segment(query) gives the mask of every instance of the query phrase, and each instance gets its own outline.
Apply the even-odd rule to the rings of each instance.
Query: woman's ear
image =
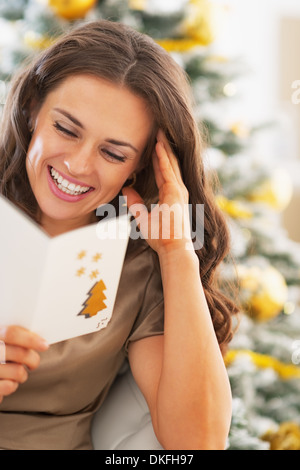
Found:
[[[130,187],[128,188],[134,187],[134,186],[136,182],[136,172],[137,171],[133,172],[129,179],[128,178],[123,186],[124,187]]]

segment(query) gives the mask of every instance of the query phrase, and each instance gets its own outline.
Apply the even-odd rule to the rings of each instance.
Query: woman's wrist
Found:
[[[199,259],[194,250],[193,245],[191,241],[186,241],[180,240],[180,241],[172,243],[162,246],[158,252],[157,252],[161,266],[162,267],[165,265],[174,264],[175,266],[187,264],[186,266],[191,266],[195,265],[199,270]]]

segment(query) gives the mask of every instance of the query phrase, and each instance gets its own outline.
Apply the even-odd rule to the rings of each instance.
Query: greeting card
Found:
[[[103,220],[94,224],[65,233],[51,238],[36,224],[4,197],[0,196],[0,215],[1,219],[0,240],[0,326],[19,325],[32,330],[47,340],[50,344],[97,331],[106,327],[111,319],[129,236],[129,222],[127,214]]]

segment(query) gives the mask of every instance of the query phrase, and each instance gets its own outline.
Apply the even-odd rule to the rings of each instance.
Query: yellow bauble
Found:
[[[231,217],[234,218],[248,219],[253,217],[253,215],[251,211],[241,202],[236,200],[230,200],[219,194],[216,198],[216,202],[220,209]]]
[[[97,0],[48,0],[48,4],[53,11],[59,16],[67,20],[73,20],[83,18],[94,5],[96,4]]]
[[[239,121],[233,123],[230,128],[231,132],[238,137],[242,138],[248,138],[250,134],[249,131],[249,129],[243,122]]]
[[[29,31],[25,33],[24,37],[24,41],[25,45],[32,48],[33,49],[40,50],[45,49],[51,46],[55,41],[55,39],[47,36],[41,35],[38,34],[33,31]]]
[[[285,363],[272,356],[245,349],[230,349],[226,354],[224,359],[227,367],[231,365],[236,359],[242,356],[247,357],[255,364],[257,368],[262,369],[273,369],[279,376],[283,380],[291,380],[300,378],[300,368],[292,364]]]
[[[287,171],[283,169],[276,169],[270,176],[270,178],[266,180],[251,193],[249,194],[248,199],[254,202],[259,202],[266,203],[274,209],[279,210],[284,210],[288,205],[291,200],[292,196],[293,189],[291,179]]]
[[[240,284],[242,301],[247,314],[257,321],[267,321],[277,316],[282,311],[288,295],[288,289],[284,278],[279,271],[271,266],[262,267],[256,266],[248,267],[242,266],[238,266],[237,271]]]
[[[220,24],[223,17],[221,13],[221,7],[213,3],[209,0],[190,0],[187,9],[188,14],[187,17],[183,23],[183,34],[188,37],[194,40],[199,44],[205,46],[211,44],[214,40],[220,28]]]
[[[147,5],[147,0],[128,0],[128,5],[130,9],[137,10],[141,10],[141,11],[145,10],[145,9]]]
[[[262,436],[262,439],[270,443],[270,450],[300,450],[300,428],[296,423],[292,422],[284,422],[279,426],[278,430],[274,431],[269,431]]]
[[[187,52],[200,45],[198,41],[193,39],[188,38],[186,39],[162,39],[156,40],[157,43],[168,52],[170,53],[174,52],[178,53],[182,53]]]

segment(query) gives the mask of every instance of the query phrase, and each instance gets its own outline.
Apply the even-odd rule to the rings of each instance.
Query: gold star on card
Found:
[[[87,251],[83,250],[78,254],[77,258],[80,259],[84,258],[86,256],[86,252]]]
[[[97,278],[98,274],[99,276],[99,271],[97,270],[95,270],[90,273],[90,278],[93,279]]]
[[[79,269],[78,269],[76,273],[76,276],[80,276],[79,277],[83,275],[85,272],[85,268],[83,267]]]
[[[92,261],[94,262],[98,262],[102,257],[103,256],[99,253],[97,253],[93,256]]]

